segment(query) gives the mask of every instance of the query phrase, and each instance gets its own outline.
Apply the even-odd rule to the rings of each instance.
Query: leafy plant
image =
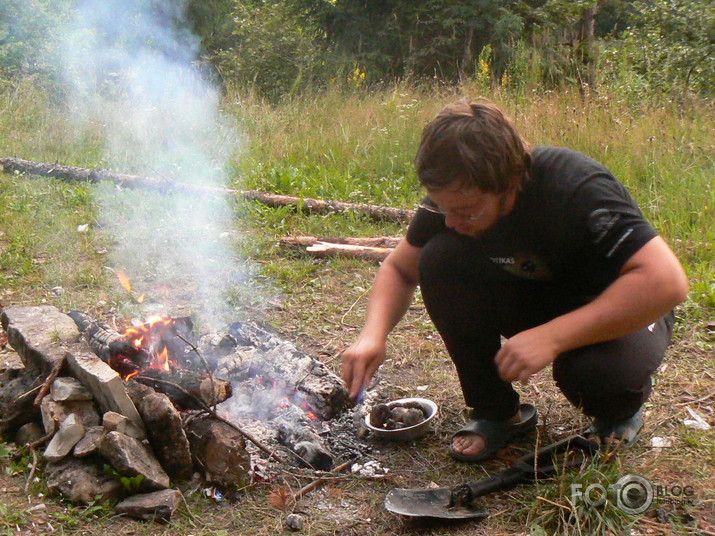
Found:
[[[127,476],[119,473],[115,468],[108,464],[104,464],[103,468],[106,475],[112,478],[121,484],[126,493],[130,495],[138,492],[144,479],[144,475]]]

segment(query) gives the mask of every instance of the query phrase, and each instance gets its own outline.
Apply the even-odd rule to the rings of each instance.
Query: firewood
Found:
[[[247,200],[256,201],[271,207],[293,206],[304,212],[322,214],[346,212],[352,212],[364,214],[373,219],[383,221],[409,221],[414,214],[413,210],[356,203],[289,196],[252,190],[245,191],[227,188],[211,187],[184,184],[162,179],[124,174],[101,169],[90,169],[28,161],[22,159],[6,157],[0,159],[0,164],[6,172],[18,172],[41,176],[59,178],[65,180],[89,182],[109,181],[128,188],[140,188],[156,190],[165,192],[176,191],[192,194],[217,194],[232,197],[239,196]]]
[[[113,366],[112,359],[121,354],[133,362],[138,370],[147,364],[149,357],[145,351],[132,345],[126,337],[115,331],[104,322],[94,320],[81,311],[74,310],[67,313],[75,322],[94,353],[104,361]],[[119,370],[120,374],[127,374],[133,370]]]
[[[401,239],[401,237],[386,236],[378,237],[325,237],[303,236],[296,237],[286,237],[280,238],[281,243],[286,245],[305,246],[310,246],[319,243],[323,243],[340,244],[381,248],[395,248]]]
[[[66,354],[63,354],[57,361],[55,365],[48,375],[43,384],[33,403],[36,408],[39,408],[43,399],[49,391],[52,384],[57,377],[64,366],[66,361]]]
[[[383,261],[392,250],[390,247],[375,247],[318,241],[306,247],[305,251],[316,257],[328,257],[335,256],[351,258],[358,258],[376,261]],[[294,243],[283,241],[284,244],[294,246]]]
[[[132,380],[150,387],[168,396],[176,407],[186,409],[205,409],[205,406],[211,406],[223,402],[232,396],[231,382],[215,378],[211,379],[191,370],[174,368],[170,372],[157,369],[146,369],[139,375],[132,378]],[[203,403],[197,403],[197,399]]]

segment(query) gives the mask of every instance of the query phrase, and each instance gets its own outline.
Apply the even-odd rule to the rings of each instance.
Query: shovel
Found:
[[[389,492],[385,500],[385,506],[388,511],[400,515],[414,517],[426,517],[444,519],[458,519],[481,518],[489,516],[486,510],[478,508],[475,503],[476,499],[493,492],[511,489],[522,483],[532,482],[539,478],[553,476],[559,468],[569,468],[581,464],[586,457],[600,449],[598,444],[579,435],[572,435],[518,459],[510,468],[489,478],[473,483],[462,484],[452,488],[414,489],[397,488]],[[556,461],[555,456],[568,451],[579,451],[583,456],[575,456],[561,464]]]

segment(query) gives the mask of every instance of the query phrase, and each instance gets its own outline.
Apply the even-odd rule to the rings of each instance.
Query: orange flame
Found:
[[[169,354],[169,350],[161,341],[164,330],[171,327],[174,322],[172,318],[163,318],[155,316],[148,319],[147,323],[129,328],[124,331],[123,335],[129,339],[134,347],[138,349],[142,349],[150,355],[151,360],[147,367],[170,372],[172,367],[173,363]],[[134,374],[124,379],[128,381]]]
[[[132,287],[128,277],[123,271],[119,270],[118,272],[117,270],[117,276],[119,280],[121,285],[129,292],[133,291],[132,290]]]

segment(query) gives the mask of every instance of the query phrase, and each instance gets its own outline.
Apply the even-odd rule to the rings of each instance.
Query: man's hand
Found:
[[[510,382],[518,380],[525,385],[531,376],[554,361],[560,352],[556,341],[547,325],[543,325],[538,327],[521,332],[508,339],[497,354],[495,360],[501,378],[505,381]]]
[[[371,380],[373,375],[386,358],[386,342],[383,340],[371,338],[362,334],[354,343],[343,352],[342,357],[342,376],[349,390],[349,396],[352,400],[356,400],[363,386],[367,386]]]

